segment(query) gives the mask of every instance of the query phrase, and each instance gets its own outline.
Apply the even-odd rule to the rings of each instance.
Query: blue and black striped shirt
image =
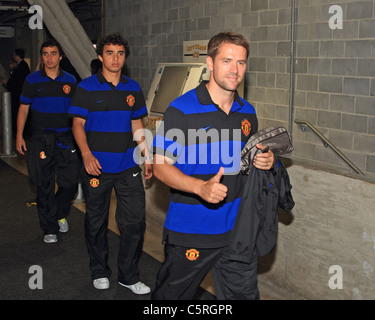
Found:
[[[171,189],[171,200],[165,222],[165,235],[170,243],[186,246],[205,247],[219,247],[227,245],[230,232],[234,225],[241,198],[242,178],[239,172],[241,159],[240,154],[243,147],[247,141],[259,128],[254,107],[236,94],[231,110],[228,115],[212,101],[204,82],[195,89],[190,91],[173,101],[165,113],[164,120],[155,137],[153,145],[155,153],[160,154],[174,160],[175,166],[185,174],[207,181],[219,173],[220,167],[224,167],[224,175],[221,182],[229,188],[226,199],[217,205],[208,203],[194,194],[190,194],[176,190]]]
[[[147,110],[143,93],[137,82],[123,75],[121,76],[121,80],[116,87],[105,79],[101,72],[84,80],[78,85],[76,92],[73,98],[69,113],[70,117],[79,117],[86,120],[85,126],[85,130],[89,147],[94,156],[98,159],[102,167],[102,173],[121,173],[127,170],[135,169],[139,170],[138,164],[134,161],[133,156],[137,144],[133,140],[131,120],[141,119],[147,115]]]
[[[59,133],[71,130],[71,120],[68,115],[68,112],[72,97],[76,87],[76,79],[70,74],[61,70],[58,76],[54,79],[49,78],[44,69],[27,75],[20,98],[20,103],[26,105],[30,105],[30,109],[32,118],[32,125],[33,131],[54,131]]]

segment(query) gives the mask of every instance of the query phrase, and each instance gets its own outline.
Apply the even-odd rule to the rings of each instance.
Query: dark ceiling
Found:
[[[10,0],[4,1],[0,0],[0,26],[14,26],[17,24],[27,25],[29,19],[31,15],[28,13],[28,9],[30,6],[26,0]],[[75,15],[80,21],[82,23],[98,23],[101,19],[101,0],[66,0],[69,6]]]

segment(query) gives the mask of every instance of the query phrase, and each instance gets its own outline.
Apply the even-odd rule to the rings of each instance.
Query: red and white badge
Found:
[[[71,87],[69,85],[65,85],[63,88],[63,92],[66,94],[69,94],[71,91]]]
[[[96,188],[100,186],[99,185],[100,183],[98,179],[94,178],[90,180],[90,184],[92,188]]]
[[[188,260],[192,261],[196,261],[199,257],[199,251],[195,249],[191,249],[186,251],[186,256]]]
[[[251,122],[250,124],[249,120],[245,119],[242,122],[241,127],[242,131],[246,137],[247,136],[251,133]]]
[[[130,107],[133,107],[135,105],[135,101],[136,101],[134,96],[133,95],[129,95],[127,98],[127,102]]]

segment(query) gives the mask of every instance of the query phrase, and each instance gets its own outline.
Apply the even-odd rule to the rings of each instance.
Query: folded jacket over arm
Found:
[[[260,132],[254,137],[252,137],[243,149],[241,170],[244,174],[243,179],[243,192],[240,206],[232,232],[230,245],[228,251],[229,259],[249,263],[254,254],[261,256],[271,253],[277,242],[278,228],[278,206],[284,210],[289,211],[294,207],[294,201],[291,192],[292,187],[290,183],[288,172],[277,155],[287,153],[294,150],[286,130],[270,130],[268,128]],[[255,146],[258,143],[269,146],[276,156],[276,160],[273,168],[269,171],[260,170],[252,166],[252,162],[257,150]],[[270,131],[274,132],[274,136],[270,135]]]

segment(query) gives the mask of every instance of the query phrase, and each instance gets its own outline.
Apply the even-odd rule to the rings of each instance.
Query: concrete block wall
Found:
[[[279,212],[279,235],[277,247],[272,254],[259,259],[259,282],[274,287],[282,288],[286,299],[341,300],[375,300],[375,219],[374,212],[375,184],[340,175],[307,168],[297,165],[290,165],[288,170],[293,187],[292,192],[296,204],[292,212]]]
[[[375,100],[373,86],[375,73],[373,69],[375,64],[373,43],[375,31],[374,8],[374,1],[312,1],[304,0],[298,2],[296,34],[296,63],[307,66],[296,70],[296,83],[295,118],[307,120],[313,124],[353,162],[359,168],[366,173],[368,179],[373,180],[374,176],[374,154],[375,150],[374,133]],[[330,168],[347,166],[330,150],[325,148],[319,140],[311,140],[311,132],[304,133],[295,127],[293,131],[296,150],[293,157],[303,160],[312,160]],[[331,29],[328,23],[333,14],[329,13],[329,8],[335,4],[342,9],[343,17],[343,24],[342,29]]]
[[[375,29],[374,0],[302,0],[296,1],[296,25],[294,30],[296,42],[294,110],[291,119],[289,115],[290,90],[291,36],[291,0],[148,0],[130,1],[106,0],[106,33],[119,31],[129,40],[132,51],[128,64],[130,75],[140,83],[147,96],[158,62],[182,62],[182,43],[186,40],[204,40],[223,30],[232,30],[243,34],[251,42],[251,51],[246,78],[245,98],[256,107],[261,127],[281,124],[289,129],[289,123],[297,119],[309,121],[337,147],[360,169],[366,173],[366,180],[375,181],[375,48],[373,44]],[[352,174],[353,170],[309,130],[303,133],[295,123],[291,131],[296,148],[292,156],[296,162],[314,165],[345,174]],[[329,22],[334,14],[328,11],[335,4],[342,9],[343,29],[330,29]]]
[[[375,237],[374,203],[375,159],[375,75],[374,70],[375,0],[297,0],[296,5],[296,44],[294,109],[293,118],[310,121],[357,166],[367,174],[364,178],[356,174],[311,132],[303,132],[294,123],[292,132],[295,150],[288,160],[292,163],[288,168],[292,183],[296,206],[290,214],[280,214],[280,229],[278,245],[274,254],[260,260],[260,281],[285,288],[305,299],[374,299]],[[291,0],[138,0],[106,0],[106,33],[120,31],[129,41],[133,52],[127,64],[132,77],[140,83],[147,96],[158,62],[182,62],[182,41],[187,40],[205,40],[223,30],[231,30],[244,34],[251,43],[251,50],[246,77],[245,98],[256,107],[261,127],[276,125],[289,126],[291,26]],[[146,189],[148,221],[162,226],[169,199],[168,188],[154,180]],[[329,269],[332,265],[341,265],[343,273],[343,289],[333,290],[327,285],[330,278]],[[339,5],[343,11],[343,29],[330,29],[328,23],[332,15],[328,9],[333,5]]]

